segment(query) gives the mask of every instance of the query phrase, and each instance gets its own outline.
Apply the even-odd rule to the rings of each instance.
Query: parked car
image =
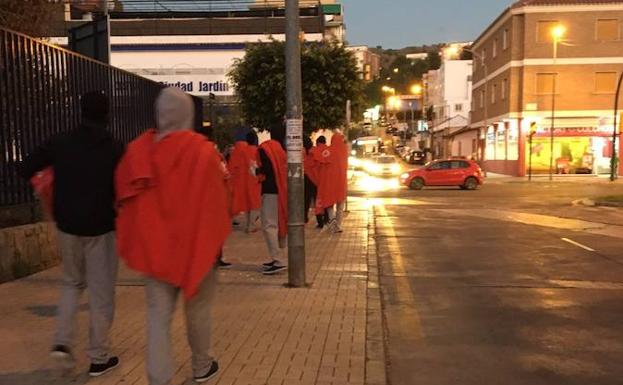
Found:
[[[469,160],[448,159],[446,160],[439,160],[431,162],[422,168],[409,171],[400,176],[400,183],[414,190],[420,190],[426,186],[457,186],[465,190],[474,190],[484,183],[484,179],[483,172],[476,162]]]
[[[395,157],[382,155],[382,156],[373,157],[365,166],[365,171],[369,174],[376,176],[385,177],[394,177],[400,174],[401,170],[401,166],[397,161]]]
[[[407,157],[406,157],[405,161],[410,164],[420,165],[424,165],[426,162],[426,156],[424,152],[423,151],[411,150]]]

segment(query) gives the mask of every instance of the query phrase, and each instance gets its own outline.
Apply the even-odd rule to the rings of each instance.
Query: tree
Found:
[[[45,37],[49,36],[50,28],[55,20],[63,21],[63,6],[62,1],[56,0],[2,0],[0,3],[0,26],[20,32],[35,37]]]
[[[436,51],[432,51],[434,52],[429,52],[427,58],[428,65],[430,70],[436,70],[440,68],[441,66],[441,58],[438,52]]]
[[[323,128],[334,128],[343,124],[345,119],[346,100],[351,100],[355,111],[362,105],[363,85],[359,77],[354,56],[343,47],[333,43],[311,43],[303,46],[301,53],[304,128],[307,133]],[[242,113],[247,122],[265,130],[283,124],[286,113],[285,91],[285,43],[274,41],[270,43],[249,45],[245,57],[236,61],[229,75],[241,105]]]

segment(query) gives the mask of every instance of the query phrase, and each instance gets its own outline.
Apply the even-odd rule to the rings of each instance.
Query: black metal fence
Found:
[[[0,28],[0,157],[0,207],[30,203],[34,200],[30,185],[16,174],[16,165],[37,146],[54,134],[76,128],[80,124],[79,95],[92,90],[104,90],[110,101],[110,130],[115,137],[127,143],[145,129],[153,126],[153,103],[162,85],[122,70],[101,63],[15,32]]]

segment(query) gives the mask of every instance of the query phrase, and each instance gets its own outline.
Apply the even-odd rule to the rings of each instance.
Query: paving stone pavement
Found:
[[[225,259],[234,264],[233,269],[217,273],[219,282],[213,313],[213,351],[221,366],[221,373],[211,384],[226,385],[379,385],[386,383],[377,262],[374,243],[369,241],[369,211],[363,204],[353,204],[344,224],[344,233],[333,235],[307,227],[307,278],[310,288],[290,289],[283,286],[286,274],[269,277],[260,275],[259,265],[269,258],[260,232],[249,235],[236,231],[225,246]],[[69,373],[61,373],[54,369],[48,353],[55,324],[54,316],[59,289],[60,269],[54,268],[24,279],[0,285],[0,385],[119,385],[147,385],[144,364],[145,334],[145,301],[141,278],[125,268],[121,268],[117,291],[116,315],[111,337],[112,353],[120,356],[120,367],[100,378],[90,379],[86,374],[88,363],[84,351],[87,339],[88,317],[86,293],[79,315],[79,337],[76,352],[78,363],[76,370]],[[187,343],[180,299],[171,330],[177,371],[172,385],[191,384],[190,353]]]

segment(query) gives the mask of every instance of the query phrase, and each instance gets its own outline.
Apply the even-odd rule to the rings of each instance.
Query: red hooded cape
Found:
[[[317,146],[317,150],[314,153],[315,157],[319,162],[319,178],[317,202],[318,208],[325,209],[331,207],[337,203],[345,201],[347,193],[347,183],[348,151],[344,139],[344,135],[335,133],[331,139],[331,147],[326,147]]]
[[[319,176],[318,163],[314,157],[313,148],[308,151],[305,151],[304,160],[304,173],[314,185],[318,185]]]
[[[235,215],[241,213],[259,209],[261,205],[261,187],[257,178],[251,175],[250,170],[251,162],[257,160],[257,151],[255,146],[249,146],[247,142],[238,140],[235,144],[229,160],[228,167],[231,174],[232,200],[232,214]]]
[[[274,171],[278,192],[278,207],[279,237],[284,239],[287,235],[288,231],[288,212],[287,177],[287,158],[286,153],[279,142],[272,139],[261,144],[260,147],[265,153],[270,160]]]
[[[118,205],[117,230],[117,245],[119,254],[131,268],[152,277],[182,288],[185,298],[189,299],[197,293],[199,285],[211,269],[231,229],[225,182],[219,155],[212,144],[202,136],[187,130],[171,133],[158,142],[154,142],[155,130],[150,130],[131,142],[116,171],[115,182]]]
[[[258,177],[252,175],[248,166],[247,168],[247,175],[249,175],[249,190],[248,188],[249,196],[249,200],[251,204],[251,210],[261,209],[261,185],[260,181]],[[258,154],[258,147],[254,145],[248,145],[246,149],[247,153],[247,157],[249,160],[249,165],[253,163],[257,164]]]

